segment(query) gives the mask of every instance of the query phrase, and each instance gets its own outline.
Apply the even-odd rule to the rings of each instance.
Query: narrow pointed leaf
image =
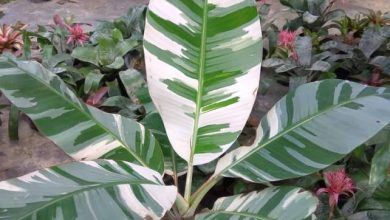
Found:
[[[232,144],[238,136],[245,124],[255,100],[259,83],[262,47],[260,23],[254,0],[236,0],[232,1],[212,0],[197,1],[193,0],[151,0],[149,4],[149,10],[147,14],[144,43],[148,83],[151,96],[162,117],[170,142],[175,150],[183,159],[196,165],[209,162],[224,153]]]
[[[150,169],[126,162],[117,162],[110,160],[95,160],[97,161],[74,162],[31,173],[18,178],[0,182],[0,219],[78,219],[82,220],[97,219],[159,219],[163,217],[166,211],[170,209],[176,198],[177,189],[173,186],[164,186],[160,174]]]
[[[314,15],[307,11],[302,15],[303,17],[303,21],[309,24],[312,24],[318,20],[320,16],[318,16]]]
[[[18,141],[19,139],[19,126],[20,112],[18,108],[14,105],[11,105],[10,108],[9,114],[8,127],[9,139],[12,141]]]
[[[312,42],[312,38],[307,36],[304,37],[298,36],[295,42],[295,46],[296,54],[298,58],[300,66],[301,65],[306,66],[310,66],[312,57],[312,48],[313,50]]]
[[[380,184],[387,178],[388,174],[388,170],[390,166],[390,134],[387,135],[389,135],[386,142],[378,145],[376,146],[377,148],[376,152],[371,162],[371,168],[369,180],[369,184],[374,187],[378,186]]]
[[[195,220],[214,220],[239,219],[280,220],[299,220],[307,218],[313,214],[318,204],[318,199],[313,195],[310,192],[304,191],[300,188],[292,187],[271,187],[259,192],[253,192],[246,195],[239,195],[221,198],[216,201],[213,208],[210,212],[203,213],[196,216]]]
[[[165,173],[169,175],[175,175],[180,176],[186,173],[187,169],[187,163],[174,152],[166,134],[166,130],[165,129],[160,115],[156,112],[152,112],[145,117],[141,122],[145,127],[151,131],[160,144],[164,157],[164,161]]]
[[[388,26],[377,28],[379,27],[369,27],[363,34],[361,40],[359,44],[359,48],[367,58],[371,58],[369,57],[379,48],[383,45],[390,36],[390,27]]]
[[[156,111],[156,109],[150,97],[145,78],[142,73],[134,69],[128,69],[128,70],[120,72],[119,75],[122,83],[126,90],[126,92],[130,99],[135,103],[142,104],[145,109],[147,115],[148,114]]]
[[[76,47],[73,51],[71,55],[72,57],[82,61],[85,62],[86,62],[96,65],[94,66],[99,66],[99,62],[97,53],[97,49],[93,47]]]
[[[41,132],[55,143],[76,160],[88,160],[101,158],[125,160],[147,166],[160,172],[163,172],[163,159],[160,147],[153,135],[140,124],[124,117],[118,115],[105,113],[95,108],[86,105],[80,101],[72,91],[68,89],[63,81],[58,77],[44,68],[39,64],[35,62],[15,61],[9,58],[5,60],[0,61],[0,89],[9,100],[32,119]]]
[[[374,220],[385,219],[389,219],[390,217],[390,211],[386,210],[369,210],[365,211],[359,212],[353,214],[353,215],[348,216],[347,220]]]
[[[379,68],[383,71],[384,74],[390,75],[390,57],[382,56],[378,56],[374,58],[370,61],[370,64],[375,66]]]
[[[130,99],[135,103],[141,103],[137,96],[138,92],[141,88],[145,87],[146,82],[144,76],[138,71],[134,69],[129,69],[125,71],[121,71],[119,74],[120,79],[126,90],[126,92]]]
[[[255,143],[250,147],[242,147],[228,154],[220,160],[216,169],[215,175],[222,175],[228,177],[238,177],[255,182],[263,182],[274,181],[304,176],[322,169],[339,160],[356,148],[367,141],[390,123],[390,89],[370,87],[351,82],[338,80],[326,80],[300,86],[279,101],[262,120],[258,129]]]
[[[90,92],[96,92],[100,84],[100,83],[104,77],[104,75],[98,70],[94,70],[90,72],[89,72],[86,77],[85,79],[84,86],[84,93],[87,94]]]

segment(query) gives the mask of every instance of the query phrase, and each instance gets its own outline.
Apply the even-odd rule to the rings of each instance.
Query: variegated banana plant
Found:
[[[36,62],[17,60],[11,57],[1,57],[0,62],[0,90],[16,106],[30,117],[43,135],[49,138],[76,161],[34,172],[21,177],[0,182],[0,219],[151,219],[187,217],[198,219],[312,219],[318,203],[317,197],[302,189],[289,186],[269,187],[259,192],[253,192],[246,195],[236,195],[218,199],[212,210],[195,215],[199,203],[211,188],[224,177],[241,178],[247,181],[269,185],[273,182],[304,176],[321,170],[339,160],[375,135],[390,123],[390,89],[369,87],[348,81],[329,80],[306,84],[292,91],[277,103],[261,121],[255,142],[250,146],[243,146],[226,154],[229,148],[241,133],[255,100],[259,83],[262,48],[261,28],[254,0],[151,0],[147,15],[144,40],[148,85],[152,99],[162,119],[163,129],[158,130],[157,136],[167,135],[169,142],[163,144],[171,147],[188,165],[184,196],[179,194],[176,186],[168,186],[163,182],[164,158],[158,142],[152,133],[141,124],[121,116],[106,113],[82,103],[60,78]],[[219,160],[214,173],[195,193],[191,191],[194,166],[208,163]]]

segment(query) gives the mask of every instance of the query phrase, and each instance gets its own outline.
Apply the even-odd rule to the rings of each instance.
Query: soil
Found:
[[[5,15],[1,19],[0,23],[5,23],[12,24],[18,21],[29,24],[29,29],[35,29],[37,24],[44,25],[52,24],[53,15],[57,14],[63,17],[69,17],[73,16],[77,21],[94,25],[99,20],[112,20],[122,15],[126,14],[129,8],[137,5],[146,4],[148,0],[62,0],[40,1],[36,3],[31,2],[31,0],[13,0],[13,1],[0,7]]]
[[[2,110],[0,115],[2,123],[0,131],[0,180],[11,178],[23,175],[30,172],[55,165],[72,161],[70,157],[65,154],[62,150],[49,140],[41,136],[37,131],[33,129],[29,121],[26,116],[21,116],[19,124],[19,141],[15,142],[11,142],[8,135],[8,122],[9,108]]]

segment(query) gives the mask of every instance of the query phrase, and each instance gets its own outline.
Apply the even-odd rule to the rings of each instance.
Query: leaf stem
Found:
[[[188,163],[188,168],[187,172],[185,188],[184,199],[188,202],[190,201],[192,190],[192,180],[193,172],[194,168],[192,164]]]
[[[171,153],[172,165],[172,170],[173,174],[172,176],[174,183],[175,186],[178,187],[178,178],[177,171],[176,160],[176,156],[174,151],[173,148],[170,149]]]
[[[334,206],[331,206],[329,211],[328,220],[332,220],[334,215]]]
[[[223,179],[223,175],[222,177],[219,173],[218,175],[214,175],[209,178],[197,191],[193,194],[189,203],[189,207],[185,214],[184,213],[184,217],[189,217],[193,216],[200,203],[204,197],[209,191],[210,189],[216,185],[219,181]],[[263,184],[269,187],[271,187],[274,185],[269,182],[265,182],[261,184]]]
[[[187,211],[189,207],[189,203],[178,193],[176,198],[175,205],[179,214],[182,215]]]
[[[171,211],[168,211],[167,214],[170,220],[175,220],[176,218],[175,214]]]
[[[204,197],[209,191],[209,190],[217,184],[223,177],[221,176],[213,176],[206,182],[194,193],[189,205],[189,207],[187,211],[184,216],[184,217],[188,217],[193,216],[197,208]]]

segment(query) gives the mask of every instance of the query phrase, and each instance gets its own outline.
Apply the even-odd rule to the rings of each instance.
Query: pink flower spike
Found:
[[[334,171],[330,171],[326,172],[323,174],[325,178],[326,186],[325,188],[321,188],[317,191],[317,195],[324,193],[328,193],[329,197],[329,203],[332,208],[338,204],[339,196],[343,194],[348,195],[348,194],[353,195],[356,188],[354,184],[352,179],[347,176],[344,169],[340,169],[342,170]]]
[[[282,46],[289,47],[287,48],[292,48],[294,45],[296,37],[296,33],[297,32],[293,31],[284,30],[279,33],[279,37],[278,44]]]
[[[62,19],[58,14],[57,14],[53,16],[53,20],[55,25],[59,26],[59,27],[64,29],[68,27],[67,26]]]
[[[70,27],[68,27],[68,31],[70,32],[70,35],[69,35],[66,43],[76,45],[76,44],[83,45],[84,43],[84,42],[88,41],[89,37],[86,33],[85,34],[80,24],[75,24]]]

